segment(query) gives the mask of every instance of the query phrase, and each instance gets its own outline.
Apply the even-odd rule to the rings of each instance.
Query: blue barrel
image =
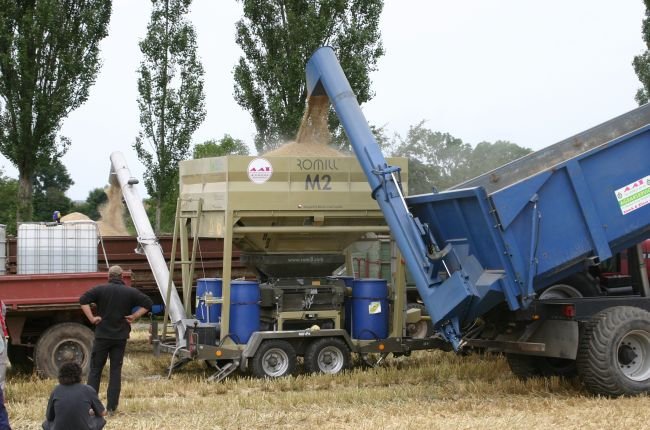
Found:
[[[231,289],[230,324],[229,329],[234,341],[240,344],[246,344],[253,332],[259,331],[260,323],[260,292],[259,283],[255,281],[231,281]]]
[[[389,327],[388,290],[387,281],[383,279],[354,279],[352,289],[352,316],[351,320],[352,324],[352,339],[369,340],[384,339],[388,337]]]
[[[199,278],[197,282],[196,298],[197,302],[196,311],[196,318],[202,322],[216,323],[220,321],[221,313],[221,304],[206,304],[206,299],[217,298],[222,296],[222,278]]]

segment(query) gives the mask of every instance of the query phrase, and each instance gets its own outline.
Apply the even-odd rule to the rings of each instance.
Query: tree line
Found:
[[[97,209],[107,198],[100,187],[92,190],[83,204],[75,206],[64,193],[74,183],[60,159],[73,142],[60,134],[61,123],[70,112],[84,103],[101,67],[99,44],[107,36],[112,8],[111,0],[0,0],[0,152],[18,169],[18,178],[13,180],[0,171],[0,194],[4,197],[0,220],[11,228],[17,221],[48,220],[53,210],[84,212],[95,220],[99,216]],[[331,45],[334,49],[361,105],[374,97],[369,76],[384,53],[379,23],[383,7],[383,0],[288,0],[276,1],[236,0],[242,5],[243,16],[235,25],[235,41],[243,52],[232,72],[235,101],[251,115],[256,131],[253,145],[260,154],[295,137],[305,106],[306,94],[304,67],[310,55],[320,46]],[[233,154],[249,154],[246,143],[228,135],[192,146],[192,136],[205,118],[204,70],[197,52],[196,32],[188,18],[192,0],[151,0],[152,10],[145,37],[138,43],[142,56],[137,82],[140,129],[134,139],[133,148],[146,168],[144,180],[149,197],[150,214],[158,232],[171,230],[178,187],[178,164],[182,159]],[[441,190],[527,154],[530,150],[508,141],[480,142],[473,146],[448,133],[430,130],[424,121],[412,125],[404,136],[387,136],[381,127],[371,126],[386,154],[408,157],[410,173],[409,192],[415,194]],[[636,96],[640,104],[646,102],[650,79],[650,56],[647,52],[633,60],[634,68],[644,86]],[[349,149],[349,144],[335,115],[330,111],[328,121],[334,147]],[[650,26],[647,13],[643,25],[644,41],[650,47]]]

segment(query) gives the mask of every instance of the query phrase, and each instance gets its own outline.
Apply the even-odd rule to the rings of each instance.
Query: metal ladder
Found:
[[[198,242],[198,235],[202,213],[203,203],[203,199],[198,199],[196,209],[188,214],[181,214],[181,207],[184,202],[190,202],[193,200],[185,200],[179,197],[177,203],[172,246],[170,258],[169,275],[166,303],[168,303],[169,297],[171,293],[171,286],[176,265],[180,265],[183,268],[189,266],[189,271],[182,270],[182,300],[186,315],[191,315],[191,305],[190,301],[191,297],[193,276],[194,272]],[[187,249],[188,247],[186,230],[187,220],[196,219],[194,233],[192,240],[192,248],[191,255],[188,260]],[[165,308],[161,339],[165,341],[168,331],[168,309]],[[179,236],[181,241],[181,260],[176,262],[176,253]]]

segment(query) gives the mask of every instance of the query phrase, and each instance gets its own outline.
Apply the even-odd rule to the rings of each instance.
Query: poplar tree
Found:
[[[155,230],[159,234],[161,222],[161,209],[165,199],[176,192],[179,162],[190,155],[190,144],[192,135],[205,118],[203,83],[204,70],[197,54],[196,34],[192,25],[186,19],[192,0],[152,0],[152,12],[145,39],[138,43],[144,58],[140,65],[138,83],[140,119],[141,129],[134,144],[139,159],[147,167],[144,176],[146,188],[155,206]]]
[[[16,221],[29,221],[33,219],[33,186],[36,176],[52,162],[60,160],[70,144],[69,140],[59,134],[63,119],[87,100],[90,86],[94,83],[101,64],[99,57],[99,43],[106,35],[111,13],[111,0],[0,0],[0,151],[18,170]]]
[[[650,0],[643,0],[646,7],[645,17],[642,22],[642,36],[647,49],[641,55],[635,56],[632,63],[635,71],[642,85],[642,88],[638,89],[634,99],[641,105],[650,102],[650,19]]]
[[[234,70],[236,102],[244,109],[250,112],[256,128],[255,147],[261,152],[272,148],[279,142],[291,140],[295,137],[301,121],[306,98],[305,65],[312,53],[320,46],[329,45],[333,47],[360,105],[373,97],[369,75],[376,69],[377,61],[384,53],[379,28],[379,20],[383,7],[383,0],[238,0],[243,4],[244,16],[236,25],[236,41],[244,53]],[[339,124],[334,115],[330,115],[330,129],[335,132]]]

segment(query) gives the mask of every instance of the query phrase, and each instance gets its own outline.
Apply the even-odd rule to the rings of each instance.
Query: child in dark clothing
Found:
[[[104,417],[107,413],[96,392],[92,387],[81,383],[82,368],[75,362],[67,362],[62,365],[59,371],[59,384],[54,389],[47,404],[46,419],[42,425],[44,430],[62,430],[66,429],[93,430],[100,430],[106,425]]]

